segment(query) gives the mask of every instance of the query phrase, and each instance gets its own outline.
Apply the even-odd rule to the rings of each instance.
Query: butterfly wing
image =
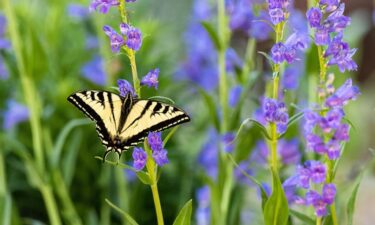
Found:
[[[133,146],[137,144],[141,141],[147,136],[149,132],[161,131],[166,129],[177,125],[183,123],[190,121],[189,116],[182,110],[174,106],[164,103],[158,101],[148,100],[137,100],[133,105],[119,134],[122,141],[123,141],[124,145]]]
[[[113,139],[116,136],[118,124],[120,123],[121,111],[123,103],[125,99],[118,95],[110,92],[102,91],[97,91],[91,90],[89,91],[83,91],[77,92],[73,94],[68,97],[68,101],[70,102],[83,112],[87,116],[92,120],[96,122],[96,129],[103,145],[104,145],[110,150],[114,146]]]

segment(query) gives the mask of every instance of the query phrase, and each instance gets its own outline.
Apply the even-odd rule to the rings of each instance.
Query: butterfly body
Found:
[[[164,130],[182,123],[190,121],[189,116],[182,110],[172,105],[157,101],[141,99],[136,99],[129,93],[124,97],[111,92],[103,91],[87,90],[89,91],[80,91],[73,94],[68,97],[68,101],[74,105],[92,120],[96,122],[96,129],[103,145],[107,148],[104,157],[110,152],[114,151],[120,155],[124,151],[136,145],[145,139],[149,132],[155,132]]]

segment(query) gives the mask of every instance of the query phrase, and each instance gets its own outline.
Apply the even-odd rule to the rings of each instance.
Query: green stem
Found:
[[[218,50],[218,61],[219,83],[219,93],[220,103],[223,115],[221,126],[221,133],[225,133],[228,128],[228,99],[227,80],[225,66],[226,68],[226,62],[225,57],[228,39],[227,35],[228,33],[227,21],[225,13],[225,0],[218,0],[218,34],[220,38],[220,47]]]
[[[4,159],[3,154],[0,149],[1,154],[0,152],[0,200],[3,199],[5,199],[6,191],[7,193],[6,181],[5,164],[5,163]]]
[[[321,217],[317,217],[316,221],[316,225],[321,225],[322,219]]]
[[[135,54],[134,50],[128,49],[127,50],[127,54],[130,61],[131,68],[132,74],[132,76],[134,88],[138,97],[141,97],[140,82],[140,81],[138,77],[137,68],[136,63]]]
[[[46,207],[48,214],[50,222],[50,224],[55,225],[61,225],[61,223],[59,215],[57,208],[55,199],[54,198],[53,193],[49,185],[42,185],[40,188]]]
[[[157,224],[160,225],[164,225],[163,215],[158,191],[157,182],[157,166],[152,158],[152,152],[150,148],[148,147],[146,142],[145,141],[144,146],[146,151],[148,158],[147,156],[146,168],[151,180],[151,185],[150,185],[152,192],[155,208],[157,219]]]
[[[336,214],[335,203],[332,203],[331,207],[330,205],[332,219],[333,225],[338,225],[337,216]]]

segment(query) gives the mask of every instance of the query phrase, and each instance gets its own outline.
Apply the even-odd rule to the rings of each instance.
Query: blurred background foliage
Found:
[[[130,80],[130,67],[126,57],[120,54],[114,55],[110,52],[109,43],[102,31],[102,25],[107,24],[117,27],[118,15],[112,12],[106,15],[94,13],[83,19],[69,15],[68,6],[73,3],[89,7],[89,1],[52,0],[6,0],[11,9],[7,9],[4,2],[0,2],[1,12],[12,11],[18,31],[19,49],[13,42],[11,48],[0,52],[9,74],[1,78],[0,87],[2,126],[0,137],[0,224],[49,224],[48,211],[55,211],[65,224],[120,224],[124,223],[119,215],[111,210],[103,199],[107,198],[130,214],[141,224],[151,224],[155,219],[151,191],[130,173],[97,160],[94,156],[101,156],[104,149],[101,145],[93,125],[82,118],[81,114],[66,101],[68,95],[82,89],[111,89],[119,78]],[[187,200],[195,197],[195,190],[203,184],[205,179],[201,168],[197,166],[197,157],[207,137],[210,115],[201,96],[192,84],[178,78],[179,65],[185,58],[189,47],[185,43],[185,32],[189,23],[192,1],[179,1],[167,0],[161,1],[139,0],[129,6],[130,17],[133,25],[141,29],[144,36],[142,48],[137,54],[138,74],[143,75],[157,66],[161,70],[158,91],[143,88],[144,97],[159,95],[170,97],[191,115],[193,121],[180,127],[167,146],[170,163],[164,167],[159,183],[159,187],[166,224],[171,224],[178,211]],[[374,91],[375,73],[375,29],[371,1],[348,1],[348,12],[353,18],[346,38],[351,46],[360,49],[355,57],[360,69],[355,73],[337,76],[338,83],[342,83],[349,75],[359,82],[362,95],[346,109],[348,116],[355,127],[351,133],[351,139],[344,154],[337,179],[339,183],[352,184],[360,169],[372,156],[371,150],[374,146],[375,108]],[[355,217],[356,224],[372,224],[375,218],[373,207],[367,207],[375,204],[375,168],[372,164],[360,188]],[[105,85],[99,85],[84,77],[82,67],[98,55],[102,56],[106,75]],[[258,224],[256,215],[260,209],[255,188],[239,187],[235,207],[246,200],[255,204],[247,206],[254,224]],[[6,119],[13,118],[8,114],[12,100],[27,106],[31,115],[31,123],[23,122],[9,128]],[[254,100],[262,93],[265,79],[260,78],[251,90],[250,97],[244,102],[242,118],[250,117],[257,104]],[[253,146],[261,136],[257,129],[247,129],[244,141],[249,143],[242,146]],[[268,51],[272,44],[265,41],[257,45],[258,50]],[[238,151],[237,159],[246,158],[251,147]],[[351,191],[351,186],[341,186],[340,192],[345,193]],[[7,24],[6,37],[10,36],[12,24]],[[296,1],[299,8],[304,10],[306,6],[300,1]],[[126,161],[131,158],[130,154],[124,154],[121,160]],[[261,62],[263,56],[257,55],[253,62]],[[24,74],[18,68],[23,60]],[[231,42],[242,43],[240,36]],[[17,110],[10,113],[15,117]],[[312,69],[318,65],[309,65]],[[299,132],[295,128],[294,135]]]

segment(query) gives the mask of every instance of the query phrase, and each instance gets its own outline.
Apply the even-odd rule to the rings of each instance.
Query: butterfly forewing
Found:
[[[72,94],[67,99],[76,106],[83,112],[91,119],[96,122],[96,129],[100,138],[102,142],[106,147],[110,147],[113,138],[117,132],[117,128],[120,118],[121,112],[121,108],[123,100],[120,96],[110,92],[100,91],[83,91]]]

